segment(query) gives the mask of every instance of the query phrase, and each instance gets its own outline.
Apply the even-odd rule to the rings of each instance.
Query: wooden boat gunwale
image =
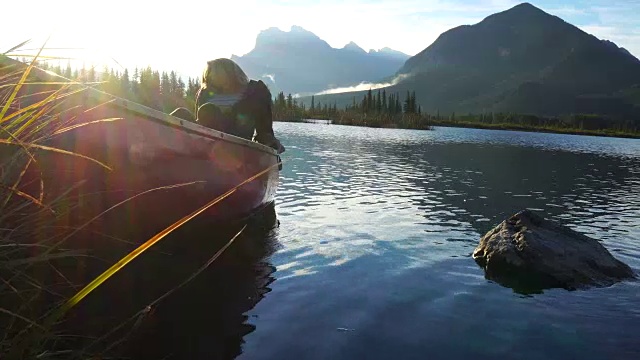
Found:
[[[89,91],[89,96],[96,98],[107,96],[114,101],[107,100],[103,100],[104,106],[116,106],[128,112],[140,115],[153,121],[157,121],[166,125],[209,138],[234,143],[245,146],[276,156],[277,154],[276,150],[265,145],[206,127],[190,121],[173,116],[130,100],[118,97],[87,86],[85,91]]]
[[[133,114],[140,115],[147,119],[161,123],[165,125],[212,139],[225,141],[252,148],[259,151],[267,153],[274,156],[278,155],[276,150],[268,146],[203,126],[187,120],[175,117],[171,115],[136,102],[119,97],[99,90],[85,84],[71,80],[52,72],[35,67],[30,71],[43,81],[60,82],[72,82],[74,86],[78,86],[83,87],[84,94],[79,95],[97,100],[102,102],[97,106],[115,106]],[[0,56],[0,64],[4,63],[8,65],[25,67],[28,65],[5,56]]]

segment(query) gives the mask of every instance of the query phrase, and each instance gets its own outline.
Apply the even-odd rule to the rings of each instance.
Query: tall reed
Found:
[[[53,81],[43,81],[31,76],[43,49],[44,45],[28,64],[17,64],[6,57],[12,50],[0,55],[0,325],[0,331],[5,334],[0,340],[0,358],[60,357],[85,356],[86,353],[73,349],[51,351],[59,338],[68,334],[53,333],[56,326],[72,308],[126,265],[176,229],[232,194],[239,188],[270,170],[265,169],[163,230],[123,257],[94,280],[85,285],[78,283],[59,267],[60,261],[79,261],[91,255],[67,245],[66,240],[83,229],[84,225],[62,229],[54,227],[57,219],[70,215],[76,207],[74,202],[79,200],[68,195],[75,185],[70,183],[70,192],[46,201],[47,184],[42,177],[36,180],[37,184],[27,184],[25,175],[29,169],[40,169],[37,152],[55,152],[67,156],[85,158],[108,170],[110,165],[76,152],[48,146],[46,141],[56,135],[80,127],[118,119],[99,119],[81,124],[61,120],[60,113],[68,110],[67,99],[88,89],[76,80],[57,78]],[[203,267],[210,265],[234,238]],[[41,90],[35,92],[24,90],[35,85]],[[172,187],[188,186],[193,184],[177,184]],[[137,194],[116,206],[143,194]],[[156,305],[164,296],[149,305]],[[136,315],[144,314],[144,309]]]

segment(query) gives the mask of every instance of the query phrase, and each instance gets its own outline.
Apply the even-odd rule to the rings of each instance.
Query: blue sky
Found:
[[[165,3],[129,0],[111,0],[104,3],[75,0],[30,0],[28,14],[21,16],[27,3],[15,1],[2,5],[4,10],[17,16],[3,17],[3,28],[10,28],[16,31],[4,32],[0,40],[0,52],[26,39],[33,38],[31,48],[42,43],[47,35],[52,34],[48,47],[81,48],[81,51],[48,51],[52,54],[64,54],[91,63],[105,63],[113,67],[151,66],[163,70],[174,69],[187,76],[197,76],[206,60],[233,54],[241,55],[251,50],[259,31],[271,27],[287,30],[293,25],[299,25],[315,33],[334,47],[341,47],[352,40],[365,49],[388,47],[413,55],[430,45],[442,32],[459,25],[477,23],[490,14],[505,10],[521,2],[509,0],[230,0],[184,0]],[[598,37],[614,41],[640,58],[640,0],[570,0],[566,1],[534,0],[532,4],[573,24]]]

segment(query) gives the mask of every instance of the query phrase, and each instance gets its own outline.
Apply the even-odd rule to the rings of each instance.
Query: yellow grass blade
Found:
[[[13,101],[17,95],[22,85],[21,84],[25,82],[31,70],[35,65],[36,59],[40,55],[48,40],[48,38],[39,50],[37,54],[29,65],[23,73],[18,85],[16,86],[6,102],[0,111],[0,123],[2,123],[10,105]]]
[[[48,251],[45,251],[44,255],[48,254],[58,247],[67,240],[78,232],[83,229],[95,220],[101,217],[108,212],[136,198],[151,192],[170,189],[197,184],[198,183],[202,183],[205,181],[195,181],[193,182],[185,183],[166,186],[159,187],[147,190],[137,194],[118,203],[103,211],[87,221],[70,233],[63,238],[63,239],[49,247]]]
[[[13,187],[13,188],[17,189],[18,185],[25,173],[29,165],[33,162],[38,168],[40,171],[37,161],[33,155],[28,149],[25,143],[16,138],[12,133],[1,127],[0,126],[0,130],[4,131],[8,134],[10,138],[14,139],[23,149],[29,158],[29,160],[27,164],[22,171],[19,177]],[[39,201],[41,204],[43,199],[44,193],[44,184],[41,171],[40,172],[40,188]],[[4,205],[6,205],[10,199],[12,193],[10,193],[5,201]]]
[[[95,163],[103,167],[108,170],[112,171],[112,168],[105,164],[97,160],[87,156],[69,151],[52,147],[42,145],[34,144],[25,144],[29,148],[34,148],[54,152],[63,154],[77,157],[85,159]],[[0,144],[17,145],[21,144],[8,140],[0,139]]]
[[[36,120],[41,118],[43,114],[47,113],[52,108],[51,103],[47,104],[44,104],[35,114],[31,115],[31,117],[29,120],[25,121],[23,125],[14,133],[14,136],[18,136],[24,131]]]
[[[75,60],[77,59],[72,57],[54,56],[40,55],[39,54],[38,59],[55,60]],[[12,53],[8,53],[4,55],[7,56],[12,57],[29,58],[33,57],[36,55],[24,54]],[[45,50],[51,50],[51,48],[45,48]]]
[[[67,82],[26,82],[20,85],[65,85],[74,84],[73,82]],[[6,84],[0,85],[0,89],[11,87],[19,85],[19,83],[8,83],[10,84]],[[75,83],[75,84],[79,84],[80,83]]]
[[[19,100],[27,99],[30,97],[41,95],[50,94],[55,92],[57,90],[43,90],[45,91],[35,92],[30,92],[29,94],[25,94],[18,97],[16,98]]]
[[[55,214],[55,211],[49,207],[45,205],[39,200],[30,195],[19,190],[14,187],[8,187],[1,184],[0,183],[0,188],[4,188],[9,190],[11,192],[30,201],[36,205],[40,207],[44,208],[51,212]]]
[[[18,186],[32,161],[30,158],[27,163],[22,170],[20,174],[10,189],[17,189]],[[10,191],[7,195],[7,196],[3,204],[0,208],[4,208],[7,205],[11,198],[14,192]],[[1,184],[0,184],[1,187],[3,185]]]
[[[18,49],[22,47],[31,41],[32,40],[28,39],[4,52],[3,55],[8,56],[10,56],[6,54],[9,53]]]
[[[116,120],[121,120],[124,118],[105,118],[107,119],[102,119],[74,125],[63,128],[56,131],[51,135],[58,135],[65,132],[81,127],[97,123],[107,122],[118,121]]]
[[[86,113],[95,110],[95,109],[108,104],[112,102],[115,102],[116,98],[115,97],[111,99],[103,102],[95,106],[84,111],[84,113]]]
[[[17,116],[25,112],[29,111],[33,109],[39,108],[51,102],[56,101],[80,92],[86,88],[81,88],[68,93],[62,95],[58,95],[58,93],[66,89],[68,87],[64,86],[56,91],[45,99],[36,103],[19,110],[4,118],[5,119],[0,119],[0,125],[4,122],[8,121]],[[14,124],[9,124],[6,128],[10,128],[14,126]],[[35,121],[35,118],[32,120]]]
[[[196,277],[210,266],[217,258],[223,254],[226,250],[240,235],[245,229],[248,226],[245,224],[238,232],[203,265],[186,279],[178,285],[172,288],[156,299],[144,308],[99,338],[95,340],[84,349],[83,352],[87,352],[92,346],[104,340],[124,326],[129,322],[137,317],[138,319],[132,328],[128,333],[131,334],[136,329],[139,324],[141,319],[140,316],[149,312],[153,307],[158,305],[163,300],[182,287],[190,282]],[[108,353],[111,349],[126,340],[126,336],[125,336],[109,346],[104,351],[104,353]]]
[[[67,301],[60,309],[56,319],[60,317],[113,275],[138,256],[178,228],[219,202],[225,199],[232,194],[236,192],[239,188],[271,170],[273,167],[278,166],[278,163],[268,167],[264,170],[242,182],[223,194],[217,197],[197,210],[177,221],[157,234],[135,249],[92,281],[86,286]]]

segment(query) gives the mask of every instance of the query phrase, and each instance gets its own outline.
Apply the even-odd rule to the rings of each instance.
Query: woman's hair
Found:
[[[226,94],[230,94],[242,92],[250,81],[240,66],[231,60],[226,58],[220,58],[206,62],[208,63],[202,77],[202,87],[213,91],[217,93]]]

